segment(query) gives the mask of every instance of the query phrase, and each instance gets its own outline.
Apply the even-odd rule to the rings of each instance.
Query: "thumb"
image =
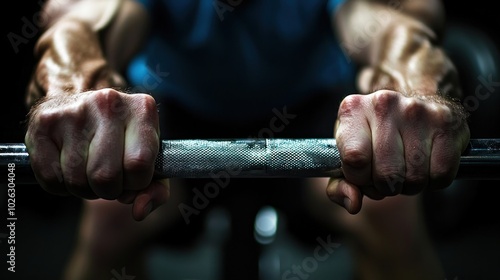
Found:
[[[166,203],[170,196],[170,185],[168,179],[163,179],[159,180],[152,181],[148,187],[138,192],[133,202],[133,206],[132,213],[135,220],[140,221],[144,220],[148,215],[160,206]]]
[[[351,214],[357,214],[361,209],[363,196],[361,192],[357,186],[353,185],[342,178],[331,178],[328,183],[326,190],[328,198],[345,209]]]

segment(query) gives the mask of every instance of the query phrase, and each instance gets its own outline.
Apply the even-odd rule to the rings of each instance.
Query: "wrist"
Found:
[[[114,71],[109,66],[102,52],[100,42],[97,35],[87,23],[74,19],[64,19],[55,24],[42,35],[36,45],[35,52],[38,61],[28,90],[27,103],[32,104],[39,98],[45,95],[50,96],[61,94],[67,94],[105,87],[121,86],[124,80]]]
[[[448,96],[454,99],[459,99],[462,95],[457,71],[455,66],[438,43],[436,35],[426,25],[406,17],[401,23],[390,25],[378,41],[371,55],[370,62],[367,67],[360,75],[360,88],[364,91],[371,92],[381,89],[395,90],[407,94],[428,96],[433,95]]]
[[[437,37],[434,31],[429,28],[424,24],[410,17],[402,15],[399,15],[397,19],[390,21],[384,31],[379,37],[370,55],[370,62],[372,65],[376,65],[384,63],[393,63],[403,61],[422,50],[424,48],[436,47]]]

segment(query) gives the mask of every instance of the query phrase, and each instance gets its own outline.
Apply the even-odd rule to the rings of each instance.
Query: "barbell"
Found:
[[[221,172],[225,172],[233,177],[248,178],[269,178],[286,177],[290,178],[321,177],[337,177],[342,176],[341,158],[334,138],[259,138],[255,139],[192,139],[162,140],[160,150],[155,163],[155,178],[210,178],[216,176]],[[461,156],[459,168],[456,179],[477,180],[500,180],[500,139],[471,139],[466,149]],[[6,143],[0,145],[0,167],[4,169],[15,167],[16,184],[36,184],[36,179],[30,165],[29,154],[26,147],[23,143]],[[48,163],[56,171],[60,168],[59,163]]]

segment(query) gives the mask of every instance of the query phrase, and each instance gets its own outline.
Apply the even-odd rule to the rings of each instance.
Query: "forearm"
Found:
[[[336,13],[334,18],[341,45],[347,56],[362,67],[371,67],[377,74],[371,78],[371,84],[367,90],[371,91],[379,89],[382,85],[386,88],[408,93],[410,92],[425,95],[441,94],[458,98],[460,94],[458,83],[454,67],[439,45],[443,22],[443,13],[439,1],[429,1],[407,1],[401,2],[400,6],[390,6],[381,4],[382,1],[354,1],[347,1]],[[377,81],[377,77],[385,80],[388,76],[393,81],[389,84],[381,81]]]
[[[98,85],[98,74],[106,65],[106,61],[102,52],[99,40],[97,35],[88,25],[81,21],[76,19],[61,20],[49,30],[45,32],[37,43],[35,54],[37,57],[37,62],[33,77],[33,81],[40,95],[53,95],[70,92],[77,92],[94,87]],[[30,98],[36,98],[36,95]]]
[[[118,73],[122,72],[125,64],[141,43],[147,23],[144,10],[132,1],[110,0],[104,1],[88,0],[86,1],[66,1],[63,6],[60,1],[48,2],[44,9],[49,23],[37,43],[34,52],[36,60],[36,64],[28,90],[26,102],[29,107],[42,96],[78,92],[106,87],[115,87],[124,84],[123,80]]]
[[[332,16],[334,29],[338,34],[342,44],[349,56],[357,62],[364,64],[369,63],[374,50],[383,38],[384,34],[388,33],[397,26],[415,29],[420,29],[434,37],[442,33],[444,17],[443,9],[439,1],[431,0],[423,0],[415,1],[403,0],[399,1],[387,0],[347,0]]]

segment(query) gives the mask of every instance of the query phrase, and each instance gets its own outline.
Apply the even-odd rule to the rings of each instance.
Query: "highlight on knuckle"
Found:
[[[360,95],[349,95],[343,99],[340,105],[339,104],[338,114],[339,118],[344,117],[353,116],[354,112],[362,108],[362,96]]]
[[[393,110],[393,108],[397,106],[399,102],[400,98],[400,94],[396,92],[387,90],[381,90],[374,93],[374,96],[372,101],[375,113],[379,116],[381,115],[385,115]]]
[[[157,105],[155,100],[151,95],[145,94],[136,94],[132,97],[134,98],[134,102],[137,107],[137,111],[139,115],[149,120],[153,118],[157,113]]]
[[[443,105],[436,105],[436,107],[434,110],[435,121],[437,121],[440,125],[444,126],[452,124],[453,124],[460,121],[459,120],[454,114],[452,110],[452,109],[447,106]]]
[[[154,162],[154,158],[152,153],[147,149],[143,149],[132,156],[128,156],[124,163],[124,169],[129,172],[145,172],[149,171],[153,169]]]
[[[38,112],[37,116],[35,120],[33,120],[33,124],[32,127],[41,127],[39,126],[47,127],[52,125],[56,123],[62,118],[63,114],[60,110],[58,110],[55,108],[51,109],[48,109]]]
[[[126,107],[126,105],[122,97],[121,93],[113,89],[105,88],[95,92],[91,95],[93,104],[94,104],[97,111],[101,114],[107,117],[115,116],[119,113],[123,112]]]
[[[71,124],[73,126],[78,129],[83,129],[84,126],[87,119],[86,111],[86,107],[85,104],[79,102],[77,103],[72,105],[65,108],[63,113],[64,117],[64,122],[67,123]]]
[[[405,103],[403,111],[404,112],[403,114],[406,120],[418,120],[425,116],[425,115],[428,111],[425,103],[422,101],[415,98],[408,98]]]

